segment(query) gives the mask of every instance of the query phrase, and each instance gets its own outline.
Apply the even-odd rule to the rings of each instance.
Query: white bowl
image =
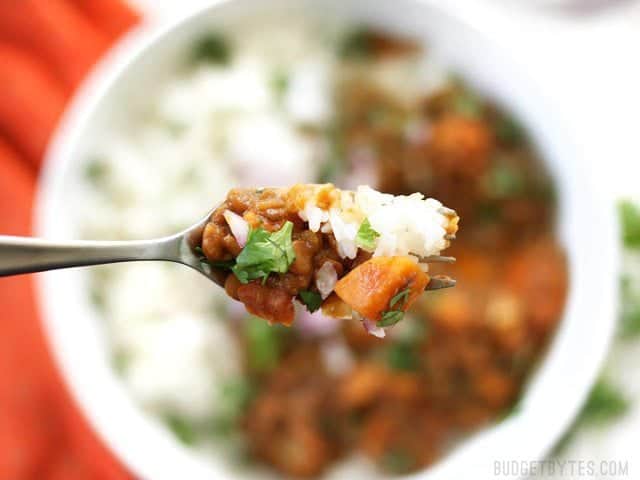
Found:
[[[533,461],[541,459],[557,441],[577,413],[598,372],[614,329],[617,291],[617,229],[613,207],[598,199],[565,129],[555,123],[558,105],[546,105],[543,94],[499,46],[509,40],[496,35],[490,16],[474,16],[470,21],[463,12],[446,9],[444,2],[408,0],[390,2],[315,0],[231,0],[217,3],[179,20],[163,31],[126,42],[97,69],[75,101],[58,132],[48,156],[38,204],[37,233],[45,238],[68,239],[78,235],[68,208],[69,193],[78,190],[78,160],[89,151],[105,125],[126,120],[128,112],[159,79],[173,73],[181,51],[205,29],[254,10],[295,5],[312,7],[321,15],[333,9],[343,18],[409,34],[427,42],[432,53],[439,55],[480,90],[492,96],[516,114],[529,129],[557,183],[559,192],[559,234],[569,254],[570,289],[566,312],[546,355],[528,386],[518,414],[470,438],[432,468],[415,475],[423,479],[494,478],[494,462],[518,460]],[[107,356],[107,346],[99,321],[87,299],[83,272],[77,269],[50,273],[40,276],[40,299],[44,321],[55,356],[78,405],[107,445],[139,477],[157,479],[190,478],[227,478],[231,475],[222,464],[196,457],[135,405],[111,369]]]

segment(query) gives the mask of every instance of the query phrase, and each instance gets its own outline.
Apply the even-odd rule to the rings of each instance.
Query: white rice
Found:
[[[359,186],[355,193],[342,190],[338,203],[327,210],[318,207],[313,196],[298,215],[307,222],[311,231],[332,232],[337,242],[339,256],[352,259],[356,257],[358,249],[363,247],[357,244],[356,238],[361,225],[367,219],[378,236],[375,240],[375,247],[372,251],[374,256],[408,256],[417,258],[437,255],[449,245],[447,234],[457,223],[457,218],[452,210],[445,208],[440,202],[417,193],[407,196],[395,196],[379,192],[368,186]]]

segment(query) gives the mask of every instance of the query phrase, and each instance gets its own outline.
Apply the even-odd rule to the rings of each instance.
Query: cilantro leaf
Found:
[[[382,460],[382,467],[386,470],[393,474],[405,474],[409,473],[419,465],[415,457],[410,453],[395,447],[383,455]]]
[[[377,327],[386,327],[394,325],[400,321],[404,317],[404,312],[397,310],[391,310],[383,313],[381,319],[377,323]]]
[[[571,427],[560,440],[554,448],[554,455],[560,455],[573,440],[576,434],[581,428],[591,426],[600,426],[609,424],[619,419],[627,413],[630,407],[629,401],[623,392],[605,378],[600,378],[593,387],[580,413]]]
[[[229,436],[237,430],[239,421],[245,411],[253,400],[256,392],[255,387],[247,377],[239,377],[238,378],[229,380],[221,385],[220,392],[218,411],[212,419],[211,426],[211,431],[217,436]]]
[[[616,387],[605,380],[601,379],[595,385],[591,391],[580,415],[580,420],[587,423],[596,424],[606,422],[618,418],[629,410],[629,405],[628,401],[622,392]]]
[[[200,262],[208,264],[212,267],[224,270],[230,270],[236,264],[235,260],[226,260],[214,261],[207,259],[203,251],[201,246],[196,246],[193,250],[198,257]]]
[[[261,318],[253,316],[249,316],[245,322],[243,332],[247,347],[248,362],[249,368],[258,372],[268,372],[278,365],[282,349],[282,330],[276,326],[271,326]]]
[[[185,445],[194,445],[197,436],[194,427],[182,417],[174,414],[170,414],[165,417],[165,423],[178,439]]]
[[[499,118],[495,125],[495,132],[497,139],[509,145],[513,145],[517,144],[523,140],[525,136],[522,128],[515,119],[505,116],[500,118]]]
[[[624,339],[634,338],[640,334],[640,299],[636,290],[632,285],[631,279],[626,275],[621,278],[621,302],[622,306],[620,319],[619,332],[620,336]]]
[[[623,238],[624,245],[628,248],[636,248],[640,247],[640,208],[628,201],[622,201],[619,206],[619,213],[621,224],[622,224]]]
[[[309,312],[313,313],[319,309],[322,303],[322,298],[320,294],[316,292],[310,291],[300,291],[299,294],[302,301],[307,308]]]
[[[286,273],[295,259],[295,254],[292,244],[292,238],[293,224],[288,220],[279,231],[269,233],[261,227],[250,230],[246,244],[236,259],[236,264],[230,269],[243,284],[255,279],[261,279],[265,281],[270,273]]]
[[[408,297],[410,293],[410,289],[408,286],[407,288],[403,290],[398,293],[390,300],[389,306],[392,310],[398,302],[402,301],[402,307],[406,304]]]
[[[369,250],[374,250],[376,246],[376,239],[381,235],[372,228],[370,223],[368,219],[365,219],[360,226],[357,233],[356,238],[356,244],[362,248]]]
[[[365,28],[359,28],[347,33],[339,46],[338,53],[339,57],[346,60],[357,60],[359,61],[368,59],[372,57],[374,53],[374,48],[371,32]]]
[[[399,371],[417,371],[420,364],[418,353],[418,344],[412,341],[405,340],[401,340],[389,346],[386,355],[386,360],[389,367],[394,370]]]
[[[453,105],[454,111],[459,114],[468,118],[478,118],[482,115],[483,109],[483,105],[480,99],[475,95],[467,91],[462,91],[454,98]]]
[[[392,297],[389,303],[389,310],[382,313],[381,319],[377,323],[377,327],[386,327],[394,325],[403,319],[404,311],[401,310],[406,304],[410,292],[410,288],[409,286]],[[401,302],[402,302],[398,309],[394,308]]]
[[[487,173],[483,180],[484,186],[486,190],[492,198],[511,198],[525,193],[526,189],[526,182],[522,173],[514,166],[502,161],[497,161]]]
[[[277,103],[282,104],[290,84],[290,80],[289,75],[286,70],[280,69],[274,71],[270,80],[270,86],[272,90]]]
[[[225,65],[229,63],[231,59],[231,50],[225,36],[215,32],[210,32],[197,41],[193,48],[192,57],[194,61],[202,61],[221,65]]]

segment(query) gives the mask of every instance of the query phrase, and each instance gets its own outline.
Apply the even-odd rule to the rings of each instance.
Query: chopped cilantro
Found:
[[[286,273],[295,259],[295,254],[292,244],[292,238],[293,224],[288,220],[279,231],[269,233],[261,227],[250,230],[246,244],[236,259],[236,263],[231,270],[242,283],[247,283],[252,280],[259,279],[265,281],[270,273]]]
[[[557,455],[561,454],[572,441],[581,427],[588,426],[601,426],[616,420],[628,412],[629,406],[628,400],[620,390],[602,377],[593,387],[583,408],[571,427],[559,441],[554,448],[553,453]]]
[[[404,312],[395,310],[385,311],[382,315],[381,320],[377,321],[377,326],[382,327],[386,327],[394,325],[400,321],[404,317]]]
[[[416,460],[408,452],[395,448],[385,453],[382,459],[382,467],[389,472],[396,474],[405,474],[416,468],[417,464]]]
[[[234,432],[238,425],[238,421],[254,398],[255,392],[254,386],[245,378],[241,377],[229,381],[221,385],[220,394],[218,401],[217,409],[219,413],[213,418],[212,425],[213,432],[220,436],[226,436]]]
[[[515,119],[504,115],[503,117],[499,118],[495,125],[495,133],[498,140],[506,144],[512,145],[517,144],[524,139],[524,133],[522,128]]]
[[[389,305],[392,310],[398,302],[402,301],[402,303],[401,307],[405,305],[407,301],[408,297],[410,293],[410,288],[408,287],[396,294],[390,301]]]
[[[590,424],[601,424],[615,419],[626,413],[629,407],[629,403],[623,394],[614,386],[605,380],[601,379],[595,385],[592,389],[580,415],[579,422]]]
[[[625,306],[621,321],[620,332],[621,337],[626,338],[632,338],[637,337],[640,333],[640,305],[636,304],[629,307]]]
[[[402,309],[406,304],[410,292],[410,288],[409,286],[392,297],[389,303],[389,310],[384,312],[383,313],[381,319],[377,323],[377,327],[386,327],[394,325],[400,321],[404,315],[404,311]],[[398,307],[401,309],[395,309],[399,302],[403,303]]]
[[[478,202],[475,213],[481,222],[487,224],[493,224],[501,221],[502,217],[502,211],[500,205],[494,202]]]
[[[271,326],[264,320],[254,316],[249,316],[244,326],[244,334],[247,344],[247,350],[249,367],[253,370],[263,372],[269,371],[276,366],[280,356],[281,346],[280,332],[277,326]]]
[[[636,293],[633,290],[631,279],[626,276],[622,276],[621,283],[622,311],[620,320],[619,331],[620,336],[625,339],[637,337],[640,333],[640,299]]]
[[[104,311],[105,307],[105,293],[104,289],[99,288],[93,284],[90,289],[90,299],[92,304],[96,309],[100,311]]]
[[[290,81],[288,73],[282,69],[277,69],[272,75],[270,81],[270,85],[277,103],[281,104],[288,89]]]
[[[344,129],[338,118],[334,119],[327,127],[325,131],[326,140],[329,153],[326,161],[322,163],[318,171],[318,179],[319,183],[332,183],[339,179],[344,170],[344,158],[346,157],[344,135]]]
[[[391,369],[401,371],[416,371],[419,366],[419,360],[416,349],[417,346],[415,342],[409,341],[399,341],[389,346],[386,357],[387,363]]]
[[[225,270],[229,270],[236,265],[236,260],[228,260],[214,261],[207,259],[201,247],[197,245],[193,250],[198,257],[200,262],[208,264],[212,267]]]
[[[319,309],[322,303],[322,298],[320,294],[316,292],[310,291],[300,291],[299,294],[302,301],[307,308],[309,312],[313,313]]]
[[[487,174],[484,180],[485,187],[489,195],[495,198],[507,198],[516,196],[523,193],[525,186],[525,180],[519,170],[513,166],[503,161],[497,161],[492,167]]]
[[[340,44],[338,53],[341,58],[347,60],[365,60],[371,58],[373,54],[373,48],[371,34],[366,28],[358,28],[347,33]]]
[[[628,248],[640,248],[640,208],[628,201],[624,201],[619,204],[619,215],[622,227],[623,239],[624,245]]]
[[[119,374],[124,374],[128,369],[132,359],[130,353],[123,349],[119,349],[114,352],[112,359],[112,365],[115,371]]]
[[[231,270],[236,264],[235,260],[217,261],[211,261],[207,260],[206,263],[215,268],[226,270]]]
[[[85,175],[90,182],[97,184],[101,182],[108,175],[109,171],[109,167],[104,159],[100,158],[94,158],[88,162],[85,168]]]
[[[228,64],[231,59],[231,52],[227,41],[224,36],[218,33],[211,32],[198,40],[194,46],[192,57],[194,61],[203,61],[223,65]]]
[[[456,113],[469,118],[477,118],[481,116],[483,107],[481,100],[470,92],[462,91],[454,98],[453,104],[453,108]]]
[[[521,412],[522,408],[520,401],[517,401],[503,411],[501,416],[500,417],[500,421],[504,421],[518,415]]]
[[[360,247],[367,250],[371,251],[375,249],[376,245],[376,239],[381,235],[371,227],[370,221],[366,218],[361,224],[358,230],[356,237],[356,244]]]
[[[186,445],[194,445],[196,438],[196,434],[193,427],[183,418],[177,415],[171,414],[165,417],[165,421],[167,425],[181,442]]]

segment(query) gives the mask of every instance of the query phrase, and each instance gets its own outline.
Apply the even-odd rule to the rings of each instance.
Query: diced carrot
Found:
[[[372,320],[379,320],[385,311],[394,310],[406,311],[424,290],[429,281],[429,277],[410,257],[397,257],[375,257],[360,265],[336,283],[334,290],[339,297],[361,315]],[[390,305],[391,299],[408,288],[408,294],[394,306]]]
[[[139,14],[125,2],[120,0],[71,0],[80,10],[84,12],[93,24],[100,30],[113,39],[118,37],[123,34],[140,21],[141,18]]]
[[[64,0],[3,0],[0,18],[0,36],[10,39],[29,48],[53,67],[69,90],[82,80],[89,69],[109,45],[106,35],[96,29],[75,7]]]
[[[283,290],[262,285],[260,281],[254,281],[237,288],[237,295],[240,301],[245,304],[247,311],[252,314],[260,317],[272,323],[279,323],[290,326],[294,319],[295,313],[293,302],[293,297]]]
[[[322,304],[322,313],[326,316],[337,319],[350,319],[352,315],[352,308],[348,305],[342,300],[333,292]],[[358,331],[362,331],[362,328],[359,328]],[[371,337],[368,334],[367,337]]]
[[[387,387],[388,378],[387,371],[381,366],[371,363],[360,363],[344,377],[339,385],[336,396],[336,400],[341,409],[348,410],[361,408],[372,404],[377,400]]]
[[[50,136],[64,108],[66,97],[62,88],[48,72],[45,66],[30,55],[7,44],[0,44],[0,110],[0,129],[10,136],[17,146],[35,166],[39,166]]]
[[[514,253],[508,260],[504,278],[505,284],[525,305],[528,321],[534,332],[544,334],[554,327],[560,317],[565,304],[568,284],[565,255],[551,238],[541,238]]]
[[[435,166],[441,171],[463,175],[479,175],[485,171],[489,163],[490,154],[493,144],[493,139],[487,125],[479,120],[453,115],[449,115],[437,121],[433,126],[430,144],[430,157]]]

